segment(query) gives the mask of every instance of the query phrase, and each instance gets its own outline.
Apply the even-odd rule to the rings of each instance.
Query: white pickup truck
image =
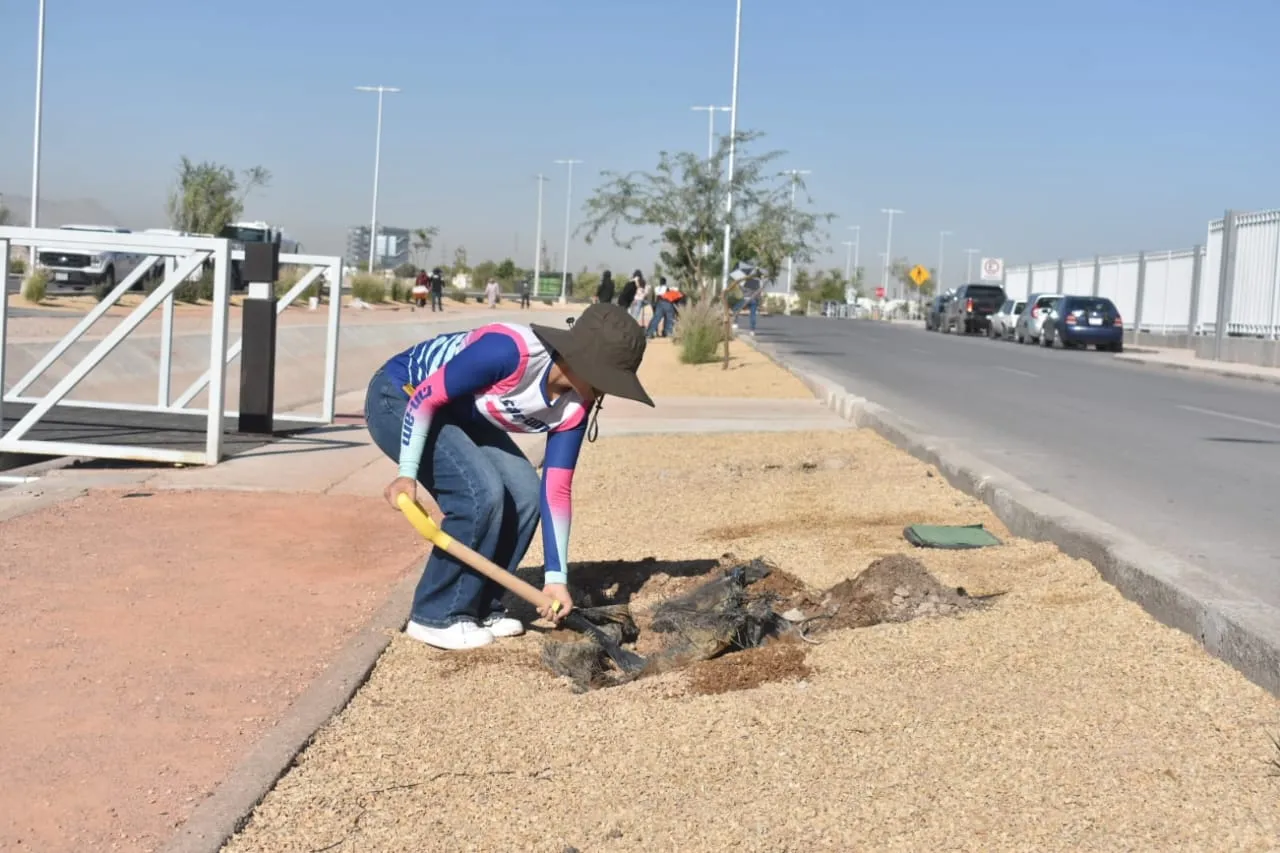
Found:
[[[144,255],[106,250],[40,249],[36,264],[49,272],[49,292],[67,291],[80,292],[98,285],[109,290],[126,277],[145,259]],[[131,233],[130,229],[112,226],[88,225],[62,225],[59,230],[117,233]],[[163,274],[163,265],[157,265],[159,273]],[[140,281],[136,289],[143,288]]]

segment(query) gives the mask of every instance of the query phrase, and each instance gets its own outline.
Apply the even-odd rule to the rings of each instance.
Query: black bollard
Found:
[[[249,284],[243,307],[242,336],[238,430],[242,433],[274,434],[274,386],[276,357],[277,321],[275,287],[279,269],[279,246],[274,243],[247,243],[245,247],[244,278]]]

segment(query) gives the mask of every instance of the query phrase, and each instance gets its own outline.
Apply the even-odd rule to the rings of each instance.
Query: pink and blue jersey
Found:
[[[548,434],[543,466],[541,505],[546,583],[567,582],[567,547],[572,513],[571,488],[574,471],[586,429],[588,410],[576,392],[563,393],[554,401],[548,400],[547,381],[553,362],[552,355],[528,326],[496,323],[467,332],[441,334],[400,353],[389,360],[383,369],[398,382],[413,389],[403,420],[399,460],[399,476],[416,480],[432,418],[448,404],[450,417],[479,417],[508,432]]]

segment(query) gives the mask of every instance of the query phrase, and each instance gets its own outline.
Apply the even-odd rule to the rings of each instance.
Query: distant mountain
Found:
[[[41,199],[39,214],[39,224],[43,227],[56,227],[67,224],[89,224],[123,226],[127,225],[95,199]],[[25,226],[29,224],[30,196],[4,193],[0,195],[0,202],[9,212],[10,223],[16,226]]]

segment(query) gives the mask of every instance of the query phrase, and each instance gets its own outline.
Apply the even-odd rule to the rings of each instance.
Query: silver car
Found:
[[[1007,340],[1013,336],[1015,325],[1025,306],[1025,301],[1009,299],[1005,301],[999,310],[991,316],[988,328],[988,337],[992,339]]]
[[[1062,298],[1062,294],[1052,293],[1038,293],[1028,295],[1026,302],[1026,308],[1016,321],[1014,328],[1014,338],[1019,343],[1038,343],[1043,325],[1053,307]]]

